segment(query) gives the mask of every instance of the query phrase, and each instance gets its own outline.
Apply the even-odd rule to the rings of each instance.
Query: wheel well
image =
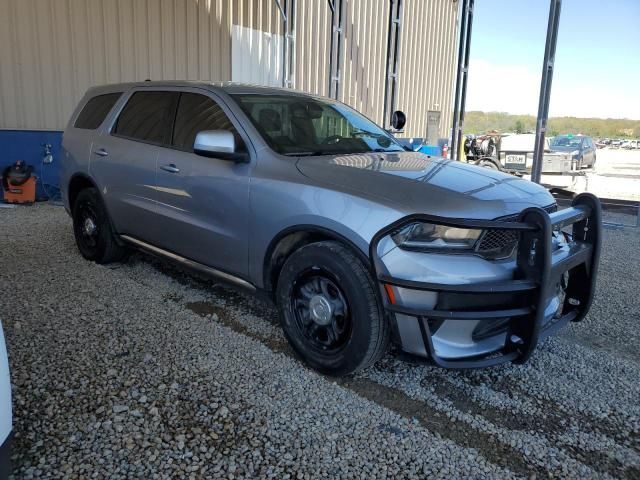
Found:
[[[360,257],[367,269],[370,270],[370,266],[369,261],[365,254],[346,238],[332,231],[320,229],[305,229],[301,230],[285,232],[279,235],[272,243],[265,256],[264,273],[264,283],[266,292],[273,292],[277,283],[278,278],[285,262],[292,253],[306,245],[323,241],[336,241],[346,246]]]
[[[77,197],[80,192],[85,189],[95,187],[94,183],[90,179],[85,176],[81,175],[75,175],[71,180],[69,185],[68,192],[69,207],[73,212],[73,206]]]

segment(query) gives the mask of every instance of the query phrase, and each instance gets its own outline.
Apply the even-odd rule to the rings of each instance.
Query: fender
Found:
[[[368,256],[368,252],[363,250],[350,239],[334,230],[316,225],[310,224],[299,224],[285,228],[275,235],[269,244],[264,255],[262,276],[265,290],[270,291],[274,288],[270,277],[272,258],[277,247],[284,238],[295,233],[304,233],[319,239],[332,239],[340,242],[348,246],[360,259],[370,273],[372,273],[370,260]]]

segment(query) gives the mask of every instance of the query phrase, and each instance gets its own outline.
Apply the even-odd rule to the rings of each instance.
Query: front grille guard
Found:
[[[593,300],[601,245],[602,227],[600,200],[592,194],[584,193],[575,197],[570,208],[550,213],[539,207],[528,208],[521,213],[516,222],[493,221],[445,218],[419,214],[407,216],[379,231],[373,238],[370,245],[370,259],[379,284],[384,307],[389,312],[403,314],[414,318],[418,322],[425,350],[436,365],[447,368],[479,368],[510,362],[521,364],[527,361],[541,339],[553,333],[571,321],[578,322],[584,318]],[[453,285],[418,282],[388,276],[378,253],[378,245],[382,239],[406,225],[417,221],[422,221],[455,227],[491,230],[507,229],[518,232],[517,269],[513,279],[499,282]],[[445,319],[466,320],[489,320],[497,318],[510,318],[505,345],[501,350],[484,355],[456,360],[441,358],[436,354],[427,320]],[[391,303],[384,285],[424,291],[476,294],[492,294],[499,293],[526,294],[530,300],[526,306],[518,305],[513,308],[486,310],[423,310]],[[545,324],[545,307],[562,275],[571,270],[560,317]],[[569,227],[573,228],[567,254],[555,259],[552,250],[552,231]]]

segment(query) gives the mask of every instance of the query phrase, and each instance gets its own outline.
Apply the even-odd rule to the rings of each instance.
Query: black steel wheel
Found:
[[[79,217],[78,226],[79,230],[78,239],[82,251],[89,251],[96,248],[99,240],[99,231],[97,214],[96,214],[94,206],[91,202],[85,200],[78,205],[78,213]]]
[[[87,188],[79,193],[74,204],[72,213],[74,234],[77,246],[84,258],[102,264],[120,260],[126,251],[117,244],[107,213],[96,188]]]
[[[312,270],[302,274],[296,282],[291,299],[292,307],[295,317],[295,324],[299,331],[299,334],[305,337],[313,348],[323,351],[337,351],[346,344],[351,334],[351,321],[348,303],[341,289],[330,276],[329,272]]]
[[[389,326],[379,301],[376,284],[362,260],[346,246],[334,241],[324,241],[307,245],[293,252],[286,261],[279,276],[275,293],[284,332],[294,350],[312,367],[324,373],[335,375],[343,375],[368,367],[374,363],[386,352],[390,337]]]

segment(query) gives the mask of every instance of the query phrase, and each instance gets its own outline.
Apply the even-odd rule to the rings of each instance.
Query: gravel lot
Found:
[[[281,334],[274,309],[267,304],[187,275],[141,254],[134,254],[126,263],[105,267],[83,261],[74,245],[69,219],[60,206],[42,205],[0,211],[0,315],[8,342],[13,387],[15,442],[15,478],[202,478],[547,478],[640,478],[640,367],[639,339],[640,233],[636,230],[607,230],[596,302],[587,319],[542,344],[530,364],[479,371],[456,372],[406,363],[389,353],[376,367],[354,377],[334,379],[315,374],[295,359]]]
[[[600,197],[636,201],[640,201],[640,150],[630,150],[605,148],[596,150],[597,159],[595,169],[586,169],[581,171],[581,175],[575,176],[542,175],[542,183],[566,188],[576,193],[587,191],[595,194]]]

